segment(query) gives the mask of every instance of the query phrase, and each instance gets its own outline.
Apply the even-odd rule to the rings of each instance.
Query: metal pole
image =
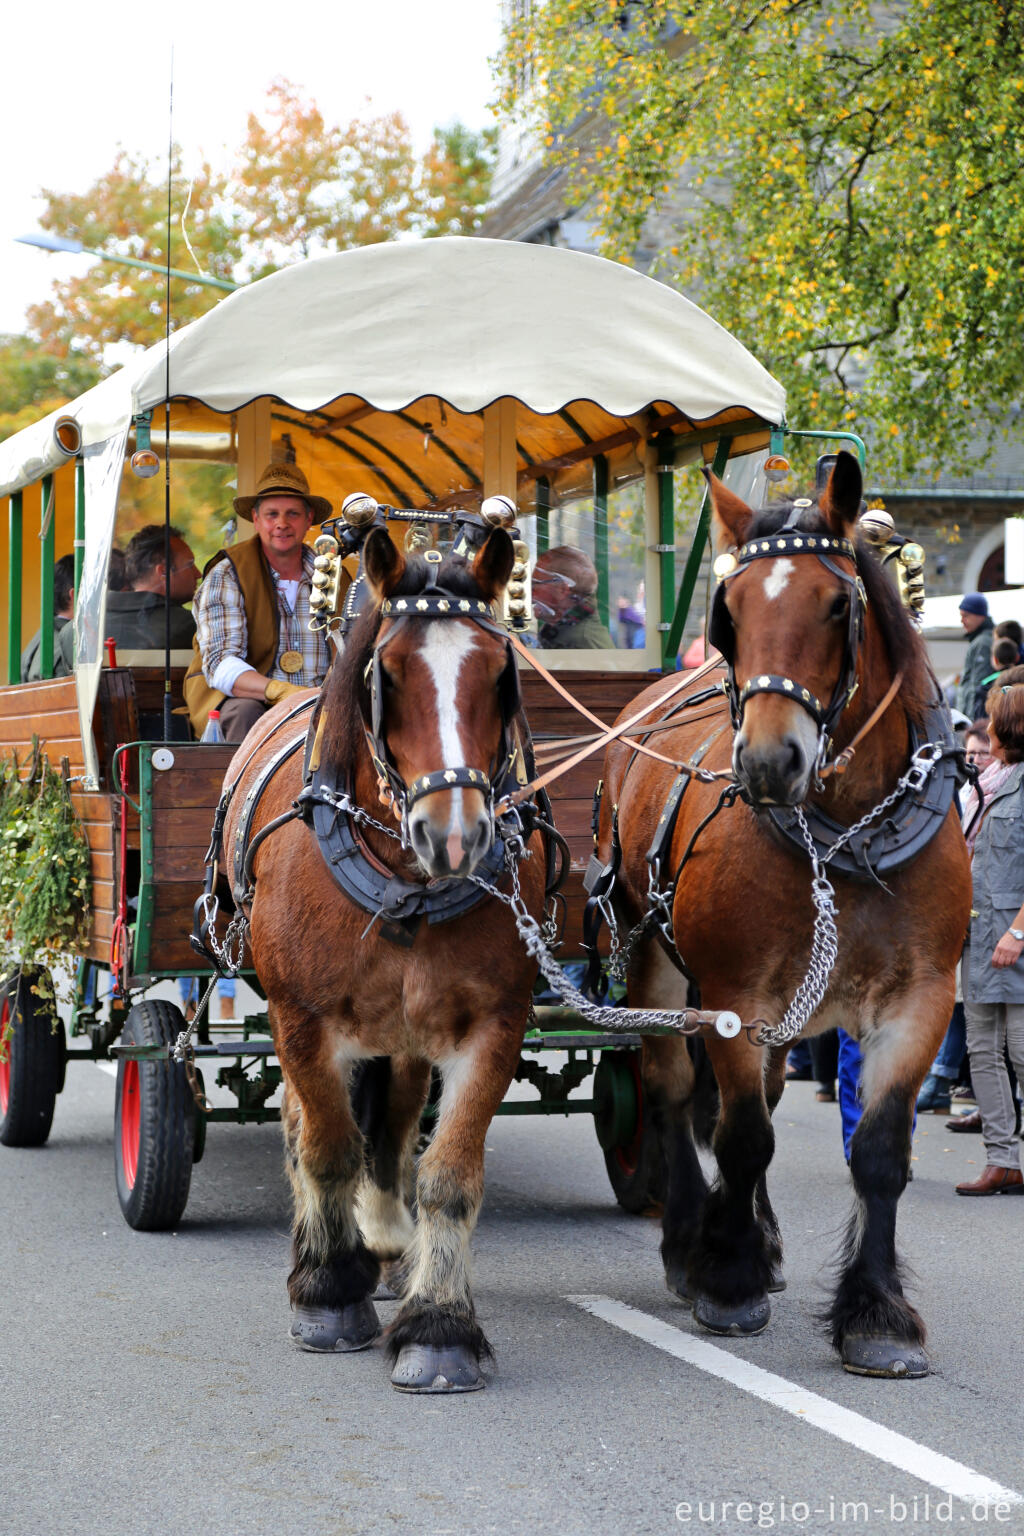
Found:
[[[539,476],[536,485],[536,546],[538,555],[545,552],[549,547],[550,537],[549,514],[551,502],[550,480],[545,476]]]
[[[598,613],[601,621],[606,627],[610,627],[609,559],[607,510],[609,478],[607,457],[599,454],[593,459],[593,478],[595,561],[598,579],[597,592]]]
[[[675,445],[671,432],[662,432],[656,440],[658,489],[658,507],[659,527],[657,553],[659,557],[660,595],[659,632],[666,636],[666,646],[662,655],[662,670],[668,670],[674,666],[675,652],[668,652],[667,641],[671,632],[676,596],[674,507],[674,489]]]
[[[20,682],[21,635],[22,625],[22,564],[23,560],[22,541],[23,493],[19,489],[9,497],[9,559],[8,582],[8,652],[7,681],[12,684]]]
[[[41,552],[40,571],[40,678],[49,679],[53,674],[54,626],[54,577],[55,515],[54,498],[55,492],[53,474],[47,474],[41,480],[40,529]]]

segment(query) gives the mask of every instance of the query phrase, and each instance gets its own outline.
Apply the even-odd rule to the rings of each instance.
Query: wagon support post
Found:
[[[609,470],[607,457],[603,454],[595,454],[593,463],[594,548],[595,552],[594,562],[597,570],[597,596],[598,614],[603,625],[610,627],[608,516]]]
[[[681,643],[683,631],[696,585],[709,533],[711,509],[709,494],[705,488],[695,531],[682,579],[671,624],[665,640],[664,650],[666,667],[674,666],[674,659]],[[732,437],[724,437],[719,440],[712,464],[713,473],[721,477],[728,461],[732,443]]]
[[[658,538],[657,551],[659,559],[660,594],[658,631],[667,638],[661,656],[663,670],[671,670],[674,665],[674,650],[670,650],[667,643],[671,630],[675,604],[675,541],[674,492],[675,446],[671,432],[662,432],[656,438],[657,466],[658,523]]]
[[[20,682],[20,669],[22,614],[22,580],[23,492],[19,489],[9,497],[8,578],[8,634],[7,681],[12,684]]]

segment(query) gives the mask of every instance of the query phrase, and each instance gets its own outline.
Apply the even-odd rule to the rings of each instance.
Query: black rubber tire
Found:
[[[115,1104],[114,1152],[117,1193],[124,1219],[136,1231],[161,1231],[175,1228],[187,1205],[194,1155],[195,1105],[183,1065],[167,1060],[142,1060],[135,1062],[119,1058]],[[167,1045],[186,1027],[182,1013],[176,1006],[158,999],[138,1003],[130,1010],[121,1038],[122,1044]]]
[[[63,1024],[55,1016],[53,1006],[31,991],[38,974],[20,972],[7,980],[0,990],[0,1020],[13,1026],[9,1055],[0,1084],[0,1144],[13,1147],[38,1147],[45,1144],[51,1129],[56,1098],[63,1085],[65,1067],[66,1041]]]
[[[620,1207],[630,1214],[640,1215],[663,1203],[667,1193],[667,1173],[663,1150],[650,1114],[640,1072],[640,1051],[628,1053],[637,1091],[637,1130],[629,1144],[604,1150],[605,1165],[613,1192]]]

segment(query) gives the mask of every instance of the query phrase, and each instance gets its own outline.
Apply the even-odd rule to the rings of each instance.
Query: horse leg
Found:
[[[903,1293],[895,1237],[897,1203],[908,1180],[913,1117],[917,1091],[935,1053],[935,1032],[917,1028],[921,1019],[881,1023],[862,1038],[861,1096],[865,1111],[851,1141],[850,1166],[856,1199],[843,1246],[836,1291],[824,1319],[831,1328],[832,1343],[847,1370],[856,1374],[891,1377],[920,1377],[929,1374],[923,1321]],[[951,1006],[945,995],[937,1010],[947,1019]]]
[[[758,1181],[755,1193],[755,1203],[758,1216],[764,1230],[766,1243],[772,1258],[773,1272],[768,1287],[769,1292],[780,1292],[786,1289],[786,1281],[782,1271],[783,1249],[780,1227],[767,1191],[767,1176],[765,1171]],[[787,1048],[769,1050],[765,1076],[765,1094],[768,1113],[772,1118],[784,1091]]]
[[[355,1220],[354,1193],[363,1165],[363,1142],[350,1109],[346,1069],[325,1039],[322,1049],[291,1058],[281,1042],[277,1048],[285,1081],[285,1099],[282,1112],[286,1149],[286,1166],[294,1197],[293,1238],[293,1266],[287,1282],[293,1314],[290,1335],[302,1349],[344,1352],[366,1348],[381,1331],[371,1297],[379,1276],[379,1261],[364,1243]]]
[[[743,1041],[725,1041],[709,1036],[707,1046],[719,1085],[722,1105],[712,1144],[720,1172],[706,1199],[699,1231],[690,1255],[688,1282],[694,1294],[694,1320],[712,1332],[736,1336],[759,1333],[768,1325],[771,1313],[768,1289],[775,1283],[780,1252],[757,1204],[759,1187],[765,1201],[764,1177],[774,1150],[774,1134],[764,1092],[762,1052]]]
[[[430,1066],[425,1060],[404,1057],[380,1058],[357,1066],[352,1094],[354,1112],[364,1139],[366,1153],[364,1170],[356,1192],[356,1213],[364,1242],[385,1267],[385,1277],[378,1289],[375,1299],[394,1300],[400,1281],[396,1272],[403,1254],[413,1241],[415,1229],[410,1207],[413,1190],[413,1158],[420,1119],[430,1083]]]
[[[417,1233],[405,1259],[410,1271],[402,1307],[389,1332],[389,1348],[394,1364],[391,1381],[398,1389],[411,1392],[462,1392],[484,1387],[479,1361],[493,1353],[476,1319],[470,1285],[469,1244],[482,1202],[485,1134],[512,1079],[519,1056],[519,1032],[502,1023],[487,1031],[477,1031],[438,1063],[444,1080],[434,1140],[420,1159],[417,1180]]]

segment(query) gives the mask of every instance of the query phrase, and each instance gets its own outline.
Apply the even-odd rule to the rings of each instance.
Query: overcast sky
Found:
[[[21,0],[5,21],[4,80],[0,95],[0,148],[3,196],[0,217],[0,334],[21,332],[26,305],[48,298],[51,282],[88,266],[86,258],[52,255],[12,242],[38,227],[39,188],[82,192],[112,166],[118,144],[166,162],[169,82],[173,47],[175,137],[187,155],[223,163],[244,137],[248,112],[262,107],[270,80],[282,74],[314,97],[329,123],[400,109],[410,124],[418,149],[426,146],[433,126],[457,119],[476,129],[495,121],[487,107],[494,94],[488,59],[498,49],[499,0],[338,0],[331,6],[316,0],[270,7],[260,0],[244,5],[175,0],[163,22],[160,8],[48,0]]]

